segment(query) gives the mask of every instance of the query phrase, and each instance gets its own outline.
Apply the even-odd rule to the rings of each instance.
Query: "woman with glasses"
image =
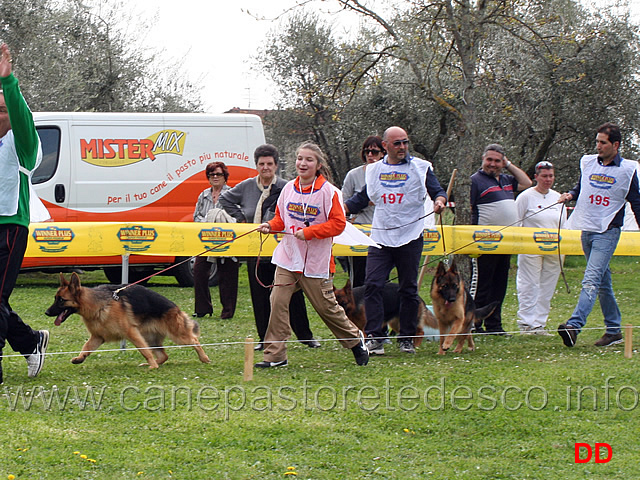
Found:
[[[550,310],[550,305],[561,270],[561,260],[558,255],[519,254],[516,281],[517,292],[519,307],[517,312],[519,329],[522,334],[550,335],[545,329]],[[520,226],[537,228],[547,230],[556,231],[566,222],[566,212],[558,201],[560,194],[552,189],[555,178],[553,165],[547,161],[542,161],[535,165],[535,186],[526,189],[516,198],[515,203]]]
[[[342,191],[344,199],[348,199],[361,190],[365,184],[365,172],[368,164],[374,163],[382,159],[386,153],[382,144],[382,139],[378,136],[370,136],[364,141],[361,152],[361,159],[365,163],[349,171],[344,179]],[[352,287],[356,287],[364,285],[367,256],[348,257],[350,272],[350,278]],[[370,205],[355,215],[351,215],[348,220],[352,223],[357,224],[372,224],[373,220],[374,206]]]
[[[194,222],[201,222],[212,221],[211,217],[206,217],[212,209],[219,209],[220,215],[216,215],[215,222],[234,220],[225,214],[219,202],[220,195],[231,188],[226,184],[229,176],[228,167],[222,162],[211,162],[206,167],[205,172],[211,187],[206,189],[199,195],[194,213]],[[222,306],[221,319],[230,319],[234,316],[237,300],[238,278],[239,263],[236,258],[230,257],[210,257],[216,262],[219,279],[219,289],[220,301]],[[208,257],[198,255],[195,259],[193,275],[194,273],[195,312],[193,317],[203,317],[207,315],[212,315],[213,311],[209,286],[209,280],[212,263]]]

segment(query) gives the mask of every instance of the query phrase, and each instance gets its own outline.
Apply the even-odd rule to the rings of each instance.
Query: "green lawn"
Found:
[[[192,348],[169,348],[169,361],[154,372],[138,366],[144,358],[134,349],[121,351],[112,343],[77,366],[69,362],[89,336],[77,314],[57,328],[43,313],[53,299],[57,284],[56,275],[22,275],[10,303],[33,327],[51,330],[50,352],[41,375],[28,379],[24,359],[11,356],[3,360],[5,383],[0,388],[0,423],[5,428],[0,443],[0,478],[33,479],[269,479],[274,478],[343,479],[457,478],[468,479],[533,479],[636,478],[640,477],[638,437],[638,355],[625,360],[622,345],[601,349],[592,344],[603,332],[602,317],[597,307],[574,349],[564,347],[559,337],[517,336],[511,338],[477,337],[477,351],[437,356],[437,344],[425,341],[414,356],[399,353],[394,344],[384,357],[373,357],[367,367],[357,367],[350,351],[342,349],[315,314],[311,317],[315,336],[324,340],[322,349],[312,350],[294,341],[289,347],[289,367],[255,372],[252,382],[243,382],[244,338],[255,333],[244,265],[242,269],[238,310],[233,320],[201,319],[202,341],[213,363],[201,364]],[[617,257],[612,263],[614,285],[625,323],[640,325],[636,312],[640,296],[635,276],[640,274],[637,260]],[[584,261],[576,257],[567,260],[567,276],[573,291],[568,295],[561,280],[552,304],[550,330],[568,318],[577,300]],[[609,463],[574,463],[574,444],[610,443],[614,455]],[[148,285],[171,299],[189,313],[193,312],[193,289],[181,288],[164,276]],[[505,329],[515,332],[517,303],[513,278],[503,310]],[[82,274],[83,283],[93,285],[107,281],[101,273]],[[428,300],[431,271],[422,286],[423,297]],[[341,287],[347,277],[340,272],[335,283]],[[4,354],[14,354],[7,345]]]

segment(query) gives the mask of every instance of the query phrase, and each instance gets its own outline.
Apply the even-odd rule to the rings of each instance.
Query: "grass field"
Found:
[[[357,367],[350,351],[342,349],[314,313],[311,326],[317,338],[325,339],[322,348],[314,351],[294,341],[289,347],[289,367],[255,372],[253,382],[243,382],[244,338],[255,333],[244,265],[242,267],[238,310],[233,320],[201,319],[202,341],[213,363],[201,364],[192,348],[169,348],[169,361],[154,372],[138,366],[144,358],[135,350],[118,351],[118,345],[106,345],[79,366],[69,362],[89,336],[77,314],[57,328],[43,313],[53,299],[58,280],[56,275],[33,274],[21,276],[11,300],[12,307],[35,328],[50,329],[49,355],[41,374],[36,379],[27,378],[24,358],[13,356],[3,359],[5,382],[0,388],[0,478],[35,479],[273,479],[278,478],[343,479],[459,478],[464,479],[627,479],[639,477],[638,354],[625,360],[622,345],[601,349],[592,344],[604,331],[598,306],[573,349],[565,348],[558,336],[476,337],[477,351],[437,356],[437,344],[425,341],[414,356],[400,353],[394,344],[384,357],[373,357],[367,367]],[[612,264],[614,286],[625,323],[640,325],[636,311],[640,302],[639,267],[635,258],[615,258]],[[573,291],[569,295],[560,281],[552,305],[550,330],[569,317],[577,299],[584,261],[576,257],[567,259],[567,276]],[[609,463],[574,463],[575,443],[610,443],[613,455]],[[192,313],[193,292],[162,276],[148,285]],[[513,277],[503,311],[505,329],[515,331],[517,303]],[[86,286],[107,282],[102,273],[85,273],[81,277]],[[422,287],[422,294],[429,304],[430,271]],[[335,283],[341,287],[347,277],[340,272]],[[5,355],[14,354],[7,345]]]

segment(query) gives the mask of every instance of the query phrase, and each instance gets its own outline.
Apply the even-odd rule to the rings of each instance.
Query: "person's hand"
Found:
[[[10,52],[9,47],[5,44],[0,45],[0,77],[5,77],[9,76],[12,72],[12,61]]]
[[[265,223],[260,224],[258,228],[257,229],[260,233],[267,234],[268,234],[272,231],[271,230],[269,223],[265,222]]]
[[[294,233],[295,238],[299,239],[297,240],[305,241],[306,239],[302,228]]]
[[[445,204],[439,199],[434,202],[434,213],[436,214],[440,214],[445,208]]]
[[[567,201],[571,201],[573,198],[572,194],[567,192],[568,193],[565,193],[561,194],[557,202],[558,203],[566,203]]]

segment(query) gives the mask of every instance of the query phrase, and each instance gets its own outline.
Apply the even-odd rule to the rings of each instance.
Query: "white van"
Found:
[[[203,172],[207,164],[214,161],[223,161],[229,169],[229,186],[256,175],[253,153],[258,145],[265,143],[264,132],[260,118],[254,115],[236,114],[211,115],[207,114],[97,113],[48,113],[34,113],[35,124],[42,142],[43,161],[32,177],[34,188],[56,222],[88,222],[191,221],[198,196],[209,184]],[[95,269],[104,268],[109,281],[120,283],[122,257],[62,257],[57,259],[43,258],[24,258],[23,269],[53,269],[59,271],[69,268]],[[163,268],[183,259],[171,257],[130,256],[130,282],[146,276],[159,267]],[[190,263],[186,263],[169,271],[184,286],[191,286],[193,281]]]

